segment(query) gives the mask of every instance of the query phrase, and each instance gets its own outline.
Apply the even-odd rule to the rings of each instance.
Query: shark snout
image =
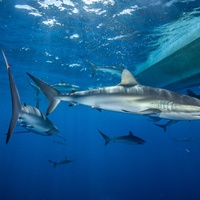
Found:
[[[136,143],[138,144],[143,144],[147,141],[141,140]]]
[[[52,126],[51,129],[49,129],[47,133],[50,135],[56,134],[59,133],[59,129],[55,126]]]

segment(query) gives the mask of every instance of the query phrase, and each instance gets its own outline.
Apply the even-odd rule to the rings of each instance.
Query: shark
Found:
[[[24,128],[29,132],[33,132],[41,135],[48,136],[58,134],[59,130],[58,129],[41,111],[35,107],[30,106],[25,104],[23,106],[21,103],[19,94],[13,77],[11,71],[10,66],[8,63],[7,59],[3,50],[2,49],[2,53],[6,64],[9,80],[11,94],[12,102],[12,116],[7,134],[6,143],[6,145],[9,141],[12,135],[14,130],[17,123],[18,122],[20,126]]]
[[[51,86],[61,92],[64,93],[68,92],[72,90],[76,90],[80,88],[78,85],[70,84],[67,83],[61,80],[61,82],[56,84],[52,85]]]
[[[177,142],[191,142],[192,141],[192,137],[185,137],[183,138],[178,138],[180,139],[175,138],[173,139]]]
[[[142,144],[146,142],[142,139],[134,135],[133,134],[130,130],[129,133],[129,134],[124,136],[114,137],[109,137],[102,132],[98,129],[98,130],[101,135],[105,140],[105,145],[107,145],[110,141],[123,143],[130,144]]]
[[[101,72],[110,74],[112,75],[121,76],[121,74],[124,69],[124,68],[121,64],[119,67],[113,66],[97,66],[91,62],[84,58],[83,58],[90,66],[91,67],[93,71],[92,76],[93,78],[96,75],[97,71],[101,71]]]
[[[187,95],[181,94],[168,90],[160,88],[156,88],[139,84],[129,70],[124,69],[121,76],[121,81],[118,85],[112,86],[80,91],[74,91],[67,94],[62,94],[57,90],[49,85],[49,84],[34,76],[29,73],[27,73],[30,78],[34,81],[48,99],[50,102],[45,114],[49,115],[57,106],[61,101],[66,101],[70,103],[70,105],[78,105],[80,104],[92,107],[94,109],[101,110],[106,110],[130,114],[134,114],[141,115],[149,117],[154,117],[162,119],[177,120],[200,120],[200,100],[196,98]]]
[[[70,91],[79,89],[80,87],[76,85],[66,83],[63,81],[62,81],[59,83],[51,85],[52,87],[56,89],[62,93],[65,93]],[[36,92],[36,96],[39,96],[40,90],[40,88],[35,85],[28,80],[29,83],[33,88]]]
[[[51,163],[52,163],[54,168],[58,165],[62,165],[69,164],[73,162],[73,160],[70,160],[65,156],[64,160],[62,160],[58,162],[50,160],[47,160]]]

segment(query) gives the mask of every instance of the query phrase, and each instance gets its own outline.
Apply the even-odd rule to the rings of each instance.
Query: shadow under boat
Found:
[[[199,37],[181,48],[170,55],[166,57],[154,64],[143,69],[138,66],[139,70],[136,71],[135,74],[136,79],[142,84],[154,87],[158,87],[175,90],[183,89],[192,87],[200,84],[200,37]],[[154,76],[154,78],[151,77]]]

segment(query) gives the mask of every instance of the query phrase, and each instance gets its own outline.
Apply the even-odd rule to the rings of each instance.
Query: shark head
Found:
[[[54,135],[59,133],[59,129],[55,126],[54,125],[45,133],[49,135]]]
[[[127,136],[127,140],[129,140],[131,142],[138,144],[144,144],[145,143],[145,139],[144,141],[143,139],[138,137],[134,135],[133,135],[132,131],[129,131],[129,135]]]
[[[144,144],[146,142],[142,139],[141,139],[137,141],[137,144]]]

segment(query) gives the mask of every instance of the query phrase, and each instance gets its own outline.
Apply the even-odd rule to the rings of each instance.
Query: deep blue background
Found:
[[[61,140],[55,136],[49,137],[44,137],[33,133],[13,134],[9,143],[5,145],[6,135],[11,117],[11,100],[8,79],[5,64],[2,56],[0,56],[0,106],[1,112],[0,131],[0,199],[19,199],[23,200],[32,199],[64,199],[111,200],[132,199],[136,200],[145,199],[179,199],[183,200],[190,199],[195,200],[200,198],[199,191],[200,169],[200,146],[199,121],[176,123],[169,127],[165,133],[145,117],[111,112],[107,111],[99,112],[88,107],[82,106],[68,107],[67,102],[62,102],[49,117],[60,130],[60,134],[67,139],[66,146],[54,142]],[[100,66],[113,65],[118,65],[122,64],[132,72],[137,64],[146,60],[150,52],[156,47],[149,45],[159,39],[152,34],[153,29],[167,23],[180,19],[185,11],[189,13],[199,6],[197,1],[188,1],[180,3],[173,1],[134,1],[130,2],[120,1],[115,1],[115,5],[98,3],[89,5],[89,8],[107,10],[106,14],[97,15],[84,11],[85,3],[81,1],[76,4],[80,14],[69,14],[71,10],[60,11],[53,6],[46,9],[41,8],[37,1],[1,1],[0,6],[0,48],[3,48],[11,65],[11,69],[20,94],[22,103],[35,106],[35,91],[28,85],[26,71],[30,72],[51,84],[57,83],[62,79],[69,83],[80,85],[81,89],[93,87],[114,85],[120,82],[120,77],[112,77],[108,74],[99,74],[95,77],[91,77],[92,71],[80,56],[84,57]],[[105,147],[104,140],[98,132],[97,128],[110,136],[128,135],[129,130],[146,141],[144,145],[129,145],[111,142]],[[17,9],[14,5],[29,5],[37,9],[42,13],[42,17],[37,17],[30,15],[27,9]],[[75,162],[68,165],[61,165],[54,168],[47,160],[61,161],[66,156]],[[113,16],[121,11],[137,4],[140,9],[130,15]],[[42,21],[54,18],[63,26],[58,25],[50,26],[44,25]],[[41,94],[41,110],[45,113],[48,103],[45,97]],[[119,40],[107,40],[125,34],[133,35],[129,39]],[[193,137],[191,142],[177,142],[173,139],[180,139],[186,137]],[[79,39],[73,40],[68,38],[75,33],[79,34]],[[95,28],[102,23],[103,29]],[[77,68],[70,66],[71,64],[78,64]],[[24,129],[16,127],[16,132]],[[168,7],[166,2],[172,2]]]

